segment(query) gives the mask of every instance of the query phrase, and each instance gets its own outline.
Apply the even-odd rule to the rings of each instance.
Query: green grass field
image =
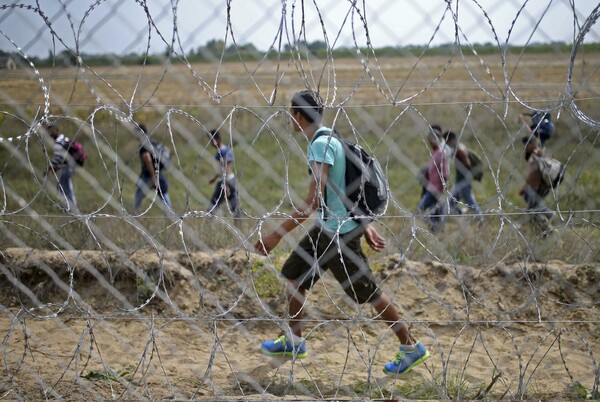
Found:
[[[18,140],[0,142],[0,178],[2,186],[1,247],[23,245],[40,248],[93,248],[113,246],[129,249],[155,247],[206,249],[240,246],[242,241],[255,242],[258,219],[268,214],[274,219],[288,213],[304,194],[308,180],[305,157],[306,139],[290,131],[286,114],[291,93],[303,87],[303,77],[319,87],[329,105],[325,122],[372,151],[386,168],[393,199],[381,223],[394,251],[402,250],[414,258],[449,258],[462,263],[485,263],[509,256],[520,257],[541,247],[545,257],[573,261],[598,261],[600,177],[597,167],[600,161],[599,132],[575,117],[564,100],[566,61],[547,55],[503,61],[497,57],[453,59],[430,57],[417,61],[409,58],[377,60],[367,75],[358,60],[338,60],[335,65],[308,64],[279,76],[274,64],[251,66],[231,62],[219,66],[197,65],[193,73],[184,66],[99,68],[82,72],[71,69],[41,70],[44,85],[31,71],[5,72],[0,82],[2,101],[0,132],[3,138],[23,136]],[[415,229],[424,225],[413,217],[421,192],[414,174],[429,160],[425,139],[428,125],[437,123],[460,134],[463,142],[483,156],[486,167],[483,182],[474,184],[475,195],[488,216],[484,226],[476,229],[463,218],[450,218],[446,230],[436,238]],[[552,108],[556,126],[555,137],[549,142],[547,151],[568,164],[568,175],[557,194],[549,196],[546,203],[559,212],[554,222],[559,231],[552,240],[542,239],[529,227],[518,191],[524,179],[525,164],[521,139],[527,132],[517,122],[517,114],[527,110],[525,106]],[[175,213],[185,219],[173,222],[156,205],[139,217],[132,218],[132,201],[140,163],[130,120],[144,122],[156,137],[171,147],[174,166],[168,175]],[[85,219],[64,214],[53,191],[57,179],[42,175],[52,152],[46,134],[33,124],[44,114],[44,90],[48,92],[48,115],[56,119],[65,133],[83,143],[89,155],[85,168],[77,170],[74,182],[79,207]],[[237,231],[225,210],[222,221],[203,218],[213,186],[207,183],[215,170],[212,147],[208,143],[206,131],[218,127],[234,150],[236,174],[241,185],[242,204],[246,219]],[[587,74],[584,62],[576,72],[577,106],[591,118],[598,118],[597,100],[593,96],[600,86],[600,78]],[[588,56],[597,64],[598,54]],[[277,219],[264,223],[270,228]],[[276,87],[275,101],[269,101]]]

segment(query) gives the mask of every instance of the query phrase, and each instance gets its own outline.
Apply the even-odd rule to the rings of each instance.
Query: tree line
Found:
[[[563,42],[556,42],[523,46],[499,47],[491,43],[479,44],[468,46],[451,43],[435,46],[421,46],[415,45],[401,46],[389,46],[371,49],[367,48],[341,47],[329,48],[324,41],[299,42],[295,45],[286,44],[282,49],[270,49],[266,52],[258,49],[252,44],[227,44],[222,40],[210,40],[204,45],[183,54],[181,50],[168,47],[161,53],[133,53],[117,55],[112,53],[96,54],[82,53],[78,55],[72,50],[66,49],[56,53],[50,50],[47,57],[31,56],[30,60],[38,67],[66,67],[78,65],[78,57],[86,66],[153,65],[169,63],[179,64],[186,61],[190,63],[203,63],[249,61],[288,59],[300,55],[308,54],[317,58],[356,58],[359,53],[369,57],[373,54],[378,57],[435,56],[448,56],[461,52],[468,55],[475,52],[479,55],[489,55],[501,52],[520,53],[524,51],[529,54],[556,53],[567,54],[571,52],[573,45]],[[30,64],[18,52],[11,53],[0,50],[0,57],[11,56],[20,67]],[[600,52],[600,43],[588,43],[581,46],[584,52]]]

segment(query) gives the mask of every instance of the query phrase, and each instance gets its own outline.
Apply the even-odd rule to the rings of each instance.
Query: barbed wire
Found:
[[[51,4],[23,0],[0,6],[0,56],[17,60],[17,71],[0,71],[0,320],[2,324],[0,396],[13,398],[210,399],[454,399],[597,398],[600,379],[598,321],[600,264],[598,143],[600,136],[596,103],[599,97],[598,6],[553,0],[541,3],[514,1],[489,6],[476,1],[427,4],[286,1],[218,2],[204,18],[189,25],[190,3],[157,1],[61,1]],[[427,347],[432,357],[407,374],[384,376],[382,365],[395,359],[399,321],[388,320],[377,303],[355,304],[357,281],[342,285],[314,262],[319,280],[301,301],[304,316],[301,320],[288,310],[289,285],[281,266],[316,221],[314,216],[286,237],[268,257],[258,255],[254,245],[301,210],[308,182],[308,133],[294,131],[291,95],[304,88],[321,93],[327,124],[378,158],[387,176],[388,208],[371,223],[388,242],[381,254],[363,248],[386,311],[397,307],[410,332]],[[439,196],[440,213],[421,208],[420,170],[433,156],[427,139],[436,123],[456,133],[458,140],[482,158],[483,179],[471,184],[481,211],[457,190],[456,151],[446,154],[451,167]],[[541,152],[559,160],[567,170],[561,185],[550,185],[539,204],[528,204],[519,192],[530,179],[523,141],[540,127],[516,117],[540,109],[550,114],[556,130]],[[294,353],[288,360],[261,357],[261,343],[282,333],[292,340],[294,317],[302,322],[309,358]],[[146,186],[143,170],[144,140],[168,147],[172,167],[166,170],[152,153],[159,177]],[[422,47],[405,42],[400,24],[386,25],[387,17],[402,8],[426,34]],[[557,7],[567,10],[573,38],[562,46],[546,22]],[[71,140],[84,144],[88,158],[81,167],[48,131],[53,123]],[[216,129],[233,157],[232,170],[224,170],[213,142]],[[224,183],[236,177],[237,202],[214,206],[231,192],[207,182],[213,176]],[[346,258],[348,244],[332,234],[336,257],[345,264],[360,263],[362,257]],[[271,29],[264,52],[245,41],[267,27]],[[196,45],[221,20],[220,34],[205,46]],[[489,29],[489,45],[479,45],[474,27]],[[501,7],[512,10],[504,39]],[[47,60],[38,55],[40,42],[51,49]],[[382,30],[394,45],[380,47]],[[125,65],[126,57],[138,57],[137,65]],[[437,217],[443,221],[442,231],[430,223]]]

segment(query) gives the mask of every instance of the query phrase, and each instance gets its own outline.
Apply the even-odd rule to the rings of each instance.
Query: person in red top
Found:
[[[430,213],[426,216],[432,232],[438,232],[442,229],[445,218],[445,213],[446,209],[442,202],[443,194],[449,177],[448,162],[448,155],[444,151],[442,142],[435,132],[431,131],[428,136],[428,141],[432,152],[428,169],[428,180],[425,191],[418,206],[419,213]]]
[[[453,150],[453,154],[455,170],[455,180],[454,185],[451,191],[451,197],[449,203],[449,209],[451,213],[455,213],[459,215],[464,213],[458,206],[458,202],[463,202],[475,215],[475,219],[480,222],[484,219],[472,189],[473,177],[472,167],[469,157],[469,151],[464,144],[458,141],[456,134],[448,129],[444,134],[447,145]]]

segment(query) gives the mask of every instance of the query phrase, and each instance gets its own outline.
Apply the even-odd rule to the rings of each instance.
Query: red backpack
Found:
[[[87,155],[83,145],[76,141],[67,140],[63,144],[63,146],[68,152],[74,160],[79,166],[83,166],[87,158]]]

